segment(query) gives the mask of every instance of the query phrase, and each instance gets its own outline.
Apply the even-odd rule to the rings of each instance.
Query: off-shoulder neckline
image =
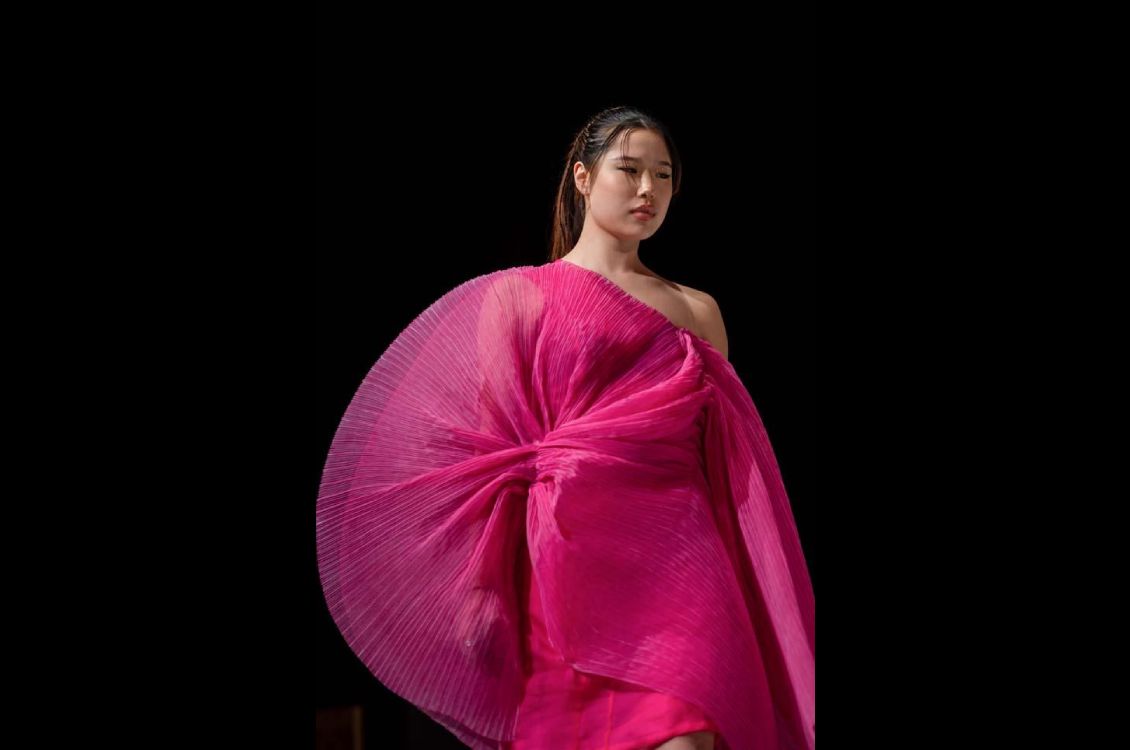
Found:
[[[630,304],[642,309],[645,313],[655,316],[669,329],[687,334],[697,342],[720,354],[714,345],[709,341],[688,328],[676,324],[661,311],[628,292],[611,279],[599,272],[562,258],[558,258],[552,261],[552,265],[566,265],[583,271],[599,279]]]

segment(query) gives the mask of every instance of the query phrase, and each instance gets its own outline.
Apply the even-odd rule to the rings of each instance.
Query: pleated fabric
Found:
[[[813,750],[815,741],[815,609],[810,577],[776,459],[756,407],[731,364],[709,344],[597,272],[560,259],[544,265],[507,268],[471,279],[441,296],[404,329],[368,372],[342,418],[325,463],[316,509],[318,564],[326,604],[348,645],[381,683],[426,713],[473,749],[533,748],[547,737],[566,737],[577,748],[647,747],[694,725],[715,728],[718,750]]]
[[[611,678],[577,671],[568,665],[549,639],[539,590],[530,565],[526,560],[524,594],[530,619],[526,629],[526,644],[530,658],[525,693],[520,707],[515,742],[503,742],[503,750],[572,750],[579,748],[598,750],[637,750],[654,747],[672,737],[698,731],[719,731],[717,725],[698,708],[674,697]]]

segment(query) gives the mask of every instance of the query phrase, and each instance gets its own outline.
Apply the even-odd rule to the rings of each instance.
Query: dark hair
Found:
[[[550,261],[563,257],[576,244],[583,226],[585,212],[584,197],[576,188],[573,173],[573,165],[579,160],[590,173],[613,144],[638,129],[652,130],[661,135],[671,156],[673,195],[678,194],[682,172],[682,163],[672,138],[666,126],[656,118],[634,107],[617,106],[603,110],[592,117],[576,135],[566,157],[564,170],[559,185],[554,208]]]

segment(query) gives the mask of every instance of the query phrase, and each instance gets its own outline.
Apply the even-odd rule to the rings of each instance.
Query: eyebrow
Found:
[[[614,158],[617,160],[638,162],[641,160],[635,157],[625,156],[619,156]],[[664,161],[659,161],[658,164],[674,168],[670,162]]]

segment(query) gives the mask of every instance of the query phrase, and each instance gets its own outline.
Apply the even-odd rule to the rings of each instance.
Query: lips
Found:
[[[644,205],[646,206],[638,206],[632,209],[631,213],[643,212],[653,216],[655,215],[655,211],[653,207]]]

